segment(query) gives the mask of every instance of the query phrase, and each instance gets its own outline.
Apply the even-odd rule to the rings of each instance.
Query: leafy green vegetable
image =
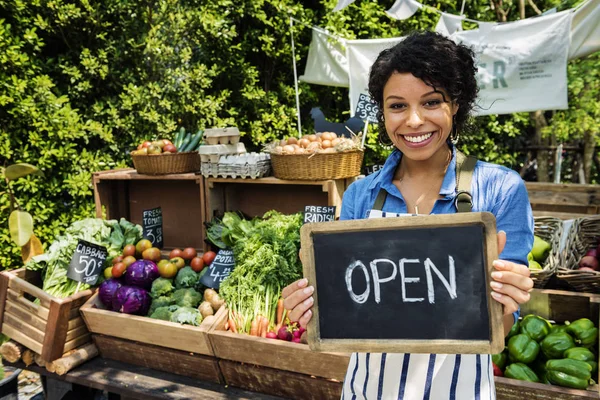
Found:
[[[157,298],[161,296],[170,296],[174,290],[174,287],[171,279],[168,279],[160,277],[153,281],[150,294],[152,298]]]
[[[199,277],[198,273],[195,272],[190,266],[186,266],[178,271],[175,280],[175,285],[176,289],[187,288],[191,288],[195,286],[198,281]]]
[[[172,301],[177,305],[183,307],[197,307],[202,300],[202,295],[196,291],[192,288],[183,288],[175,291],[172,296]]]
[[[173,300],[171,296],[161,296],[154,299],[153,300],[150,307],[149,311],[147,315],[149,315],[153,314],[153,312],[159,308],[173,305]]]
[[[197,308],[187,307],[180,307],[171,315],[170,322],[176,322],[182,324],[186,324],[190,325],[199,326],[202,320],[202,317]]]
[[[163,307],[158,307],[150,316],[150,318],[154,319],[158,319],[168,321],[170,321],[172,316],[173,312],[180,308],[176,306],[161,306]]]
[[[75,293],[79,282],[67,278],[67,273],[70,261],[80,239],[106,247],[108,252],[108,257],[105,263],[105,267],[110,265],[113,258],[121,254],[123,247],[127,244],[133,244],[142,238],[142,228],[122,218],[118,221],[114,220],[105,220],[94,218],[89,218],[74,222],[67,228],[62,236],[57,236],[46,253],[32,258],[25,266],[29,270],[42,270],[43,282],[42,289],[51,295],[62,298],[67,297]],[[80,292],[91,286],[82,283],[79,288]]]

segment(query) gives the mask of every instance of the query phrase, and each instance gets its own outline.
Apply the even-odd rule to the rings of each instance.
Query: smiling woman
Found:
[[[459,192],[459,178],[464,176],[462,168],[464,157],[455,147],[460,133],[464,128],[477,96],[476,70],[473,53],[470,49],[436,33],[425,32],[412,34],[395,46],[380,53],[371,70],[368,90],[379,107],[380,134],[388,136],[396,148],[379,171],[353,183],[344,194],[340,219],[358,219],[419,214],[450,214],[458,212],[458,200],[465,192]],[[351,358],[343,388],[342,399],[360,397],[370,399],[390,398],[407,399],[475,399],[488,400],[495,399],[491,357],[487,354],[408,354],[354,353]],[[529,274],[527,255],[533,243],[533,216],[524,182],[516,172],[501,166],[477,161],[470,172],[471,184],[466,190],[470,197],[470,208],[460,211],[490,212],[495,216],[501,260],[494,261],[491,285],[491,297],[503,305],[504,332],[508,332],[518,317],[519,305],[529,300],[528,291],[534,286]],[[306,326],[312,315],[314,289],[305,278],[286,287],[283,292],[284,303],[290,319]],[[399,319],[403,315],[392,315]]]

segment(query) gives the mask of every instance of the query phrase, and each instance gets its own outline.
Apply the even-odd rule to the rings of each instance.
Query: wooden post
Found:
[[[4,315],[5,308],[7,299],[8,287],[9,278],[6,273],[2,272],[0,275],[0,332],[2,332],[2,327]]]
[[[41,357],[46,361],[52,361],[62,356],[67,333],[69,317],[71,306],[71,302],[58,301],[53,299],[50,304],[49,310],[48,321],[44,337],[43,350]]]

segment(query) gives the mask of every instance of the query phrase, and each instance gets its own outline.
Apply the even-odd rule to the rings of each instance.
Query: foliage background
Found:
[[[95,215],[90,175],[95,171],[131,165],[127,152],[144,139],[168,137],[181,125],[190,130],[215,126],[239,126],[247,146],[256,150],[263,143],[297,132],[289,15],[308,25],[317,25],[348,39],[399,36],[416,29],[433,29],[440,15],[424,9],[406,21],[395,21],[384,14],[394,0],[358,0],[341,12],[331,13],[337,0],[213,0],[159,0],[152,2],[136,0],[0,0],[0,164],[27,162],[40,166],[47,178],[28,177],[15,182],[14,188],[21,205],[35,217],[35,233],[46,245],[72,221]],[[591,131],[594,136],[600,123],[598,76],[600,58],[597,54],[569,65],[569,111],[544,113],[551,122],[545,133],[575,144]],[[532,128],[528,113],[477,118],[471,133],[463,136],[463,148],[483,159],[519,169],[523,161],[523,149],[531,140]],[[330,121],[348,119],[348,90],[300,83],[303,130],[311,132],[310,107],[320,105]],[[0,268],[19,266],[19,249],[8,239],[8,196],[3,192],[0,198]],[[498,6],[507,12],[508,20],[518,19],[517,3],[510,0],[498,3],[474,0],[464,9],[467,17],[483,21],[498,21]],[[295,24],[294,35],[299,74],[303,72],[311,33],[305,25]],[[387,151],[379,145],[376,130],[369,134],[367,163],[380,162]],[[541,0],[534,3],[543,11],[553,7],[572,8],[579,0]],[[424,4],[458,15],[460,2],[425,0]],[[599,176],[595,166],[591,178],[597,183]],[[526,8],[527,17],[535,15],[533,8]],[[570,179],[568,169],[563,178]]]

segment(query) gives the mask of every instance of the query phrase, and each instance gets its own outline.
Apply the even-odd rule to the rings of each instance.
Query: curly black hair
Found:
[[[455,117],[456,128],[459,133],[464,130],[470,113],[473,108],[478,92],[474,54],[470,48],[461,44],[457,44],[443,35],[433,32],[413,32],[398,44],[381,52],[371,68],[368,87],[371,98],[378,104],[379,108],[378,116],[380,132],[385,132],[385,125],[383,119],[383,96],[384,86],[394,72],[409,73],[420,79],[433,88],[444,89],[451,98],[445,101],[454,100],[460,106]]]

